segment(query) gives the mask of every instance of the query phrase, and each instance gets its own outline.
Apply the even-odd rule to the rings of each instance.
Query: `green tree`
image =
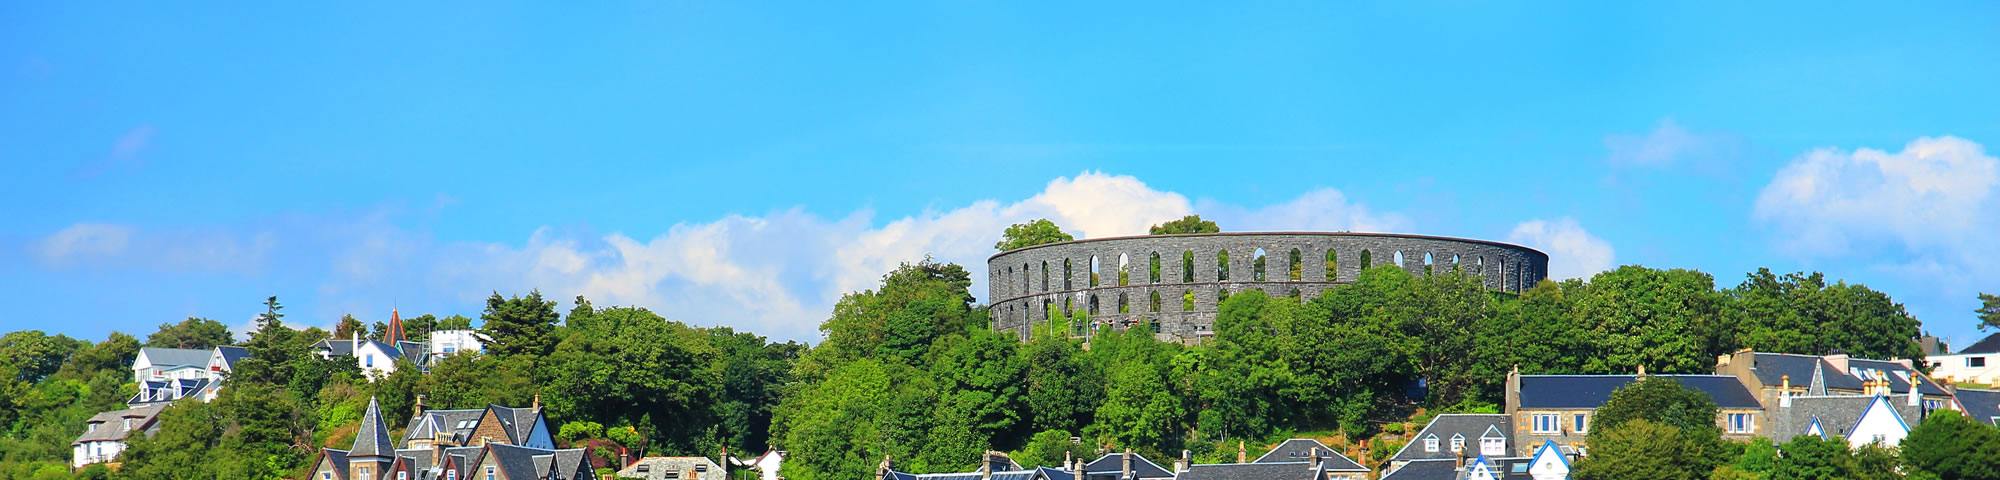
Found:
[[[1919,425],[1912,429],[1899,445],[1903,461],[1915,471],[1930,474],[1945,479],[2000,479],[2000,431],[1992,426],[1973,421],[1952,410],[1940,410],[1933,413]]]
[[[544,299],[538,290],[531,290],[530,295],[504,298],[495,291],[486,301],[486,306],[481,316],[483,333],[493,340],[485,345],[488,352],[496,356],[524,355],[537,359],[551,353],[560,339],[555,336],[558,315],[555,310],[555,301]]]
[[[572,331],[543,363],[545,401],[552,417],[617,425],[650,426],[654,445],[676,451],[696,451],[696,439],[714,424],[720,384],[709,361],[720,355],[707,340],[707,335],[678,322],[671,322],[643,308],[617,307],[595,312],[595,321]]]
[[[720,373],[722,387],[721,402],[716,407],[720,420],[718,428],[721,441],[733,451],[746,452],[762,452],[768,449],[773,409],[779,401],[784,387],[792,381],[791,371],[798,357],[806,351],[806,345],[795,342],[770,342],[764,337],[723,327],[705,330],[710,336],[710,342],[722,353],[715,367]]]
[[[1034,429],[1045,431],[1058,430],[1066,432],[1080,431],[1093,422],[1093,413],[1102,401],[1102,377],[1092,364],[1082,361],[1083,351],[1077,341],[1073,341],[1062,335],[1038,335],[1021,349],[1026,365],[1025,377],[1027,412],[1032,415],[1031,424]]]
[[[1920,335],[1920,322],[1885,294],[1864,286],[1837,282],[1829,284],[1821,273],[1792,273],[1779,276],[1761,267],[1736,288],[1726,291],[1736,318],[1735,334],[1731,335],[1737,345],[1723,346],[1752,348],[1758,351],[1817,355],[1837,348],[1860,358],[1910,358],[1922,362],[1922,351],[1913,339]]]
[[[1574,465],[1572,477],[1578,480],[1619,480],[1642,479],[1671,480],[1696,480],[1707,478],[1714,468],[1701,462],[1692,462],[1687,459],[1701,456],[1700,447],[1687,440],[1687,436],[1677,428],[1643,419],[1634,419],[1611,428],[1596,428],[1586,441],[1590,455],[1579,458]]]
[[[191,317],[177,324],[161,324],[158,331],[148,336],[144,345],[148,347],[194,349],[208,349],[222,345],[233,345],[235,341],[228,326],[220,322],[204,318]]]
[[[1006,251],[1033,246],[1074,240],[1073,236],[1064,232],[1052,222],[1046,219],[1038,219],[1031,221],[1010,226],[1004,231],[1001,240],[995,243],[994,249],[1001,251]]]
[[[336,327],[332,334],[332,339],[350,339],[368,336],[367,325],[350,314],[344,314],[341,319],[337,322]]]
[[[1977,295],[1982,305],[1975,313],[1980,321],[1979,329],[1983,330],[1989,327],[2000,327],[2000,295],[1996,295],[1981,293]]]
[[[84,347],[84,343],[63,335],[50,336],[39,330],[27,330],[8,333],[0,337],[0,370],[11,370],[12,374],[0,380],[10,379],[18,382],[35,383],[57,372],[68,358]]]
[[[1195,234],[1204,233],[1217,233],[1221,230],[1215,222],[1204,220],[1198,215],[1189,215],[1180,219],[1154,225],[1149,228],[1149,235]]]
[[[1011,453],[1009,457],[1022,466],[1038,466],[1059,465],[1067,459],[1081,458],[1094,453],[1071,441],[1074,436],[1068,431],[1060,430],[1044,430],[1033,435],[1022,448]]]
[[[1716,425],[1718,408],[1706,394],[1683,386],[1671,377],[1653,376],[1630,383],[1614,391],[1604,405],[1598,409],[1593,419],[1593,434],[1590,438],[1592,457],[1599,453],[1595,441],[1607,431],[1619,431],[1624,424],[1643,421],[1649,425],[1670,428],[1680,437],[1674,447],[1674,461],[1692,467],[1703,475],[1738,456],[1729,443],[1721,439],[1721,430]]]
[[[1783,454],[1776,459],[1774,467],[1767,478],[1771,480],[1841,480],[1854,478],[1858,470],[1858,465],[1845,440],[1839,437],[1824,439],[1816,435],[1801,435],[1779,447]]]
[[[1595,351],[1584,363],[1584,373],[1629,373],[1641,366],[1658,373],[1703,373],[1711,371],[1715,355],[1728,351],[1722,340],[1729,334],[1723,319],[1725,298],[1714,290],[1712,276],[1693,270],[1661,270],[1635,266],[1624,266],[1617,269],[1600,273],[1568,294],[1573,301],[1570,313],[1580,326],[1595,333]]]

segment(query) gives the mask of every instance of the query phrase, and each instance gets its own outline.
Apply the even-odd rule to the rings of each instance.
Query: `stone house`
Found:
[[[1529,454],[1521,446],[1550,442],[1586,455],[1584,448],[1596,410],[1608,401],[1613,390],[1645,377],[1643,370],[1637,375],[1522,375],[1517,371],[1508,373],[1505,411],[1512,423],[1512,438],[1519,454]],[[1765,414],[1764,406],[1737,377],[1729,375],[1655,375],[1679,381],[1683,386],[1708,395],[1718,406],[1717,426],[1721,428],[1725,439],[1744,441],[1762,435],[1760,418]]]
[[[371,399],[351,450],[323,449],[307,478],[317,480],[593,480],[597,479],[583,449],[555,449],[548,433],[548,422],[538,403],[528,408],[513,408],[490,405],[484,409],[450,410],[425,410],[421,396],[401,442],[392,443],[375,399]]]
[[[677,457],[644,457],[618,471],[617,477],[649,480],[727,480],[727,471],[723,466],[704,456],[679,456]]]

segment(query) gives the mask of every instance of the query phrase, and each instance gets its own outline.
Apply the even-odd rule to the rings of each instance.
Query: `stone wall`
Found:
[[[1151,323],[1162,341],[1198,342],[1211,334],[1220,294],[1259,289],[1274,297],[1295,295],[1313,299],[1326,289],[1353,282],[1361,270],[1365,253],[1370,266],[1399,265],[1414,275],[1445,274],[1454,271],[1483,276],[1487,289],[1520,293],[1546,276],[1548,255],[1528,247],[1487,241],[1429,236],[1361,233],[1277,232],[1118,237],[1055,243],[1002,252],[989,258],[989,303],[995,331],[1014,331],[1025,341],[1036,326],[1046,322],[1048,304],[1071,311],[1089,309],[1095,324],[1118,330]],[[1265,274],[1259,279],[1252,266],[1260,252],[1266,260]],[[1300,279],[1291,280],[1293,251],[1298,251]],[[1193,309],[1183,309],[1183,295],[1191,292],[1195,298]],[[1153,279],[1149,270],[1157,255],[1160,276]],[[1227,278],[1223,278],[1221,254],[1227,252]],[[1160,295],[1159,311],[1153,310],[1152,295]],[[1121,264],[1128,274],[1124,282],[1119,279]],[[1121,297],[1130,310],[1120,314]]]

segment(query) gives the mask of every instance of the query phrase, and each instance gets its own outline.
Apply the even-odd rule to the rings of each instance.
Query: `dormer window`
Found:
[[[1450,444],[1451,452],[1455,453],[1459,453],[1463,451],[1465,440],[1461,435],[1454,435]]]
[[[1424,448],[1427,453],[1435,453],[1439,451],[1439,441],[1435,435],[1425,438],[1425,444]]]
[[[1504,455],[1505,445],[1505,439],[1494,437],[1481,438],[1481,454],[1487,456],[1499,456]]]

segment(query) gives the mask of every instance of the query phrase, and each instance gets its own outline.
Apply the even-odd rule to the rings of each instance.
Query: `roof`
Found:
[[[161,411],[165,408],[166,404],[158,404],[120,410],[109,411],[96,414],[86,421],[86,425],[94,425],[72,442],[73,446],[88,442],[125,440],[134,430],[127,429],[125,419],[132,419],[132,427],[140,432],[148,429]]]
[[[1311,451],[1316,449],[1322,452],[1333,452],[1332,448],[1314,439],[1302,438],[1292,438],[1280,443],[1263,455],[1254,460],[1253,463],[1285,462],[1303,462],[1311,456]]]
[[[1958,403],[1967,417],[1990,425],[1995,423],[1995,418],[2000,416],[2000,391],[1963,388],[1959,388],[1955,395]]]
[[[141,349],[141,353],[152,366],[188,365],[203,366],[207,365],[211,351],[206,349],[187,349],[148,347]]]
[[[991,472],[990,480],[1068,480],[1073,478],[1073,474],[1066,471],[1044,467],[1032,469]],[[884,480],[980,480],[984,478],[980,472],[965,472],[920,474],[892,471],[884,472]]]
[[[190,379],[148,380],[139,383],[140,391],[127,401],[126,405],[135,407],[146,405],[167,403],[213,390],[217,385],[209,377]]]
[[[1320,476],[1321,470],[1303,461],[1295,462],[1266,462],[1190,465],[1188,470],[1178,476],[1176,480],[1313,480]]]
[[[348,459],[348,451],[328,448],[321,451],[329,460],[335,471],[335,477],[344,479],[348,478],[348,470],[350,466]]]
[[[326,339],[314,344],[312,350],[324,350],[333,356],[353,356],[354,342],[349,339]]]
[[[1412,461],[1382,477],[1381,480],[1454,480],[1457,476],[1456,459],[1428,459]]]
[[[361,423],[356,435],[355,443],[348,455],[354,457],[390,457],[394,450],[388,434],[388,427],[384,422],[381,416],[378,403],[375,398],[371,397],[368,405],[361,419]]]
[[[1118,475],[1123,473],[1123,455],[1132,455],[1134,459],[1132,469],[1134,478],[1165,478],[1174,476],[1172,472],[1138,454],[1112,453],[1103,456],[1086,464],[1084,470],[1087,475],[1101,475],[1105,474]]]
[[[1790,407],[1781,406],[1772,410],[1769,435],[1775,443],[1783,443],[1808,432],[1810,425],[1816,421],[1822,427],[1822,434],[1828,437],[1848,437],[1876,401],[1884,401],[1903,421],[1906,425],[1918,421],[1921,406],[1909,406],[1906,402],[1892,401],[1902,397],[1884,397],[1872,395],[1836,395],[1832,396],[1799,396],[1790,398]]]
[[[489,455],[493,455],[500,469],[505,472],[505,478],[544,478],[547,464],[542,464],[539,470],[535,459],[536,455],[547,455],[551,451],[500,443],[488,443]]]
[[[1396,461],[1406,461],[1422,459],[1453,459],[1457,457],[1448,448],[1450,438],[1454,435],[1462,435],[1470,448],[1477,448],[1479,439],[1485,437],[1489,431],[1497,431],[1499,437],[1506,438],[1512,427],[1511,416],[1503,414],[1441,414],[1436,416],[1421,430],[1409,437],[1409,441],[1389,460]],[[1422,445],[1423,439],[1431,435],[1436,435],[1439,439],[1440,448],[1438,452],[1426,452]]]
[[[2000,333],[1995,333],[1984,338],[1964,348],[1957,352],[1952,353],[1953,355],[1968,354],[1983,354],[2000,353]]]
[[[452,410],[427,410],[422,414],[413,416],[410,425],[406,426],[404,439],[397,445],[405,448],[409,447],[413,438],[429,438],[435,433],[434,429],[443,431],[454,443],[462,443],[466,442],[487,409],[454,409]]]
[[[564,478],[569,478],[568,475],[589,467],[585,453],[585,449],[581,448],[554,450],[555,470]]]
[[[1816,368],[1826,373],[1836,373],[1837,369],[1823,358],[1819,356],[1769,353],[1757,353],[1752,356],[1751,370],[1762,384],[1768,386],[1782,385],[1785,377],[1789,377],[1792,384],[1796,386],[1806,386],[1812,383]],[[1859,379],[1843,374],[1825,375],[1825,388],[1856,390],[1862,389],[1862,383]]]
[[[233,370],[234,366],[239,360],[250,357],[247,351],[244,347],[230,346],[218,346],[214,350],[222,355],[225,367]]]
[[[1923,374],[1899,362],[1879,360],[1849,359],[1848,364],[1850,371],[1871,372],[1881,372],[1880,376],[1889,382],[1891,393],[1907,393],[1914,382],[1920,394],[1925,395],[1942,396],[1950,394],[1933,381],[1924,378]]]
[[[515,408],[489,404],[488,409],[493,410],[503,429],[509,437],[509,442],[517,444],[525,442],[537,424],[536,419],[539,410],[532,408]]]
[[[405,458],[415,469],[428,469],[436,466],[435,450],[428,448],[418,448],[416,449],[396,449],[396,455]]]
[[[1519,409],[1593,409],[1602,406],[1615,390],[1635,380],[1635,375],[1524,375],[1520,377]],[[1761,409],[1762,406],[1737,377],[1726,375],[1652,375],[1651,377],[1672,379],[1691,389],[1707,394],[1721,409]]]

